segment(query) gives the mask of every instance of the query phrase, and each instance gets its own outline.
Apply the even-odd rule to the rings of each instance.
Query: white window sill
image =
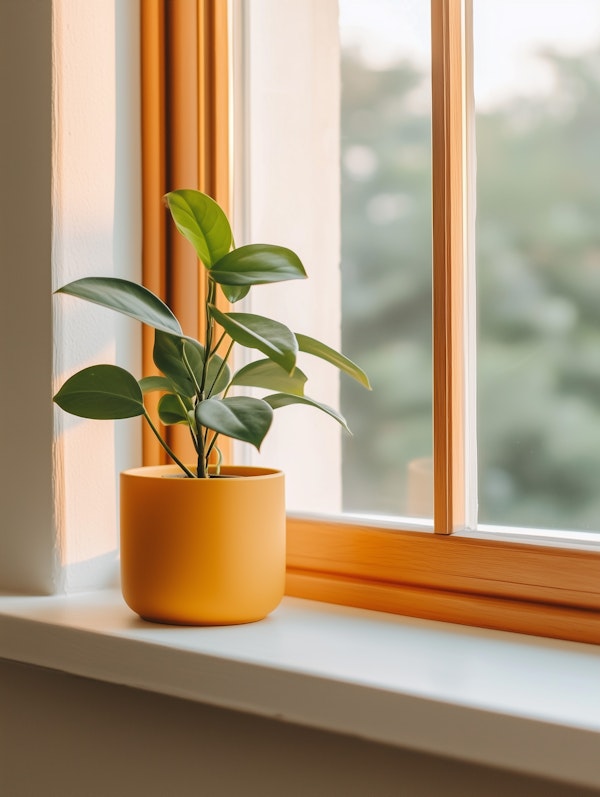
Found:
[[[265,622],[235,627],[193,628],[153,625],[140,620],[126,608],[118,592],[107,591],[67,596],[41,597],[0,596],[0,657],[165,694],[412,749],[600,788],[600,647],[555,641],[424,621],[289,598]]]

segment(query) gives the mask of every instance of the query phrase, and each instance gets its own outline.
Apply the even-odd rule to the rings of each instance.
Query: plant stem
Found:
[[[153,423],[145,408],[144,410],[144,417],[161,445],[170,457],[183,471],[189,478],[195,478],[195,476],[179,459],[163,439]]]
[[[217,351],[221,344],[227,333],[223,331],[217,342],[210,352],[209,355],[210,356],[214,355]]]
[[[212,451],[219,436],[219,433],[215,433],[208,447],[206,455],[207,459],[209,457]],[[218,452],[220,453],[219,449],[217,448]],[[222,459],[222,455],[221,454],[220,459]]]
[[[182,342],[182,353],[184,365],[192,381],[195,390],[198,397],[200,396],[201,390],[196,379],[196,377],[190,364],[185,350],[185,339]]]
[[[218,381],[226,365],[229,356],[234,345],[234,341],[232,340],[229,345],[226,353],[224,357],[213,382],[208,391],[207,396],[210,397],[212,393],[214,388]],[[225,335],[225,332],[221,337],[220,341],[222,341]]]
[[[214,326],[214,322],[210,314],[209,305],[214,303],[216,292],[216,284],[207,274],[206,290],[205,313],[205,322],[204,359],[200,384],[197,398],[197,402],[203,402],[206,396],[205,392],[212,342]],[[197,470],[198,478],[209,478],[208,467],[208,457],[205,453],[205,434],[201,425],[197,423],[197,450],[198,454],[197,465]]]
[[[198,443],[197,450],[198,454],[197,463],[197,468],[198,478],[208,478],[208,474],[206,464],[205,445],[204,437],[202,427],[198,427]]]
[[[214,324],[208,305],[213,304],[215,299],[216,289],[216,285],[212,279],[208,276],[206,307],[206,321],[205,354],[200,387],[200,400],[204,399],[210,351],[212,347],[212,343]]]
[[[193,423],[189,417],[188,408],[183,400],[179,394],[175,394],[182,409],[185,414],[187,419],[188,428],[196,453],[198,450],[198,445],[196,433],[195,428],[195,419]]]

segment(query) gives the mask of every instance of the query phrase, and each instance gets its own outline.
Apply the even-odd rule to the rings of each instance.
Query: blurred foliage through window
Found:
[[[571,530],[600,528],[600,27],[596,28],[598,44],[581,46],[561,47],[559,20],[556,46],[532,41],[529,56],[544,77],[538,88],[525,86],[525,73],[517,74],[515,87],[493,102],[478,102],[476,122],[477,152],[478,411],[479,513],[480,523]],[[342,40],[342,259],[344,351],[367,368],[375,391],[369,395],[342,383],[342,407],[356,436],[344,444],[344,511],[407,515],[407,473],[412,459],[431,456],[431,116],[423,97],[431,77],[422,63],[404,58],[400,47],[395,61],[374,65],[354,42]],[[506,4],[486,0],[475,4],[475,16],[488,16],[490,40],[475,42],[475,86],[502,68],[509,47],[501,32],[507,31]],[[543,13],[563,14],[565,31],[575,10],[565,3],[551,4]],[[375,0],[364,8],[379,6],[384,23],[391,4]]]

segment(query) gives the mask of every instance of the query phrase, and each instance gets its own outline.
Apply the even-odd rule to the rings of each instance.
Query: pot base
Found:
[[[228,621],[204,621],[200,620],[188,621],[167,620],[153,617],[138,615],[140,619],[146,622],[154,624],[175,626],[180,627],[212,627],[234,625],[243,625],[250,624],[264,620],[271,612],[252,619],[239,619]]]

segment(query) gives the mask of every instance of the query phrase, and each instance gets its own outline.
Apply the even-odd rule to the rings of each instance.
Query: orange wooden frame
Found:
[[[465,448],[463,419],[464,395],[464,274],[463,215],[464,211],[465,171],[463,147],[465,108],[462,88],[463,54],[461,31],[464,13],[462,0],[433,0],[431,11],[432,41],[432,212],[433,238],[433,365],[434,511],[434,528],[437,534],[448,534],[465,527]]]
[[[583,642],[600,643],[600,553],[585,550],[492,540],[484,534],[464,536],[458,533],[450,536],[424,532],[378,529],[364,525],[289,518],[287,594],[323,601],[435,620]]]
[[[196,188],[209,194],[227,210],[229,205],[229,121],[227,0],[145,0],[141,5],[142,122],[143,283],[168,303],[181,322],[187,334],[200,338],[205,322],[203,312],[206,284],[192,248],[167,222],[166,210],[162,198],[166,192],[180,188]],[[164,435],[181,456],[193,461],[196,456],[185,429],[170,427]],[[143,458],[145,464],[162,464],[166,455],[149,429],[143,428]],[[152,358],[153,332],[145,327],[143,334],[143,370],[146,375],[155,372]],[[149,411],[155,410],[157,400],[152,395],[148,397]],[[225,439],[221,447],[226,457],[228,446]]]
[[[465,51],[463,33],[467,28],[468,0],[431,0],[432,40],[434,346],[434,533],[383,530],[359,524],[288,519],[288,594],[424,618],[580,641],[600,643],[600,553],[596,550],[577,550],[563,547],[494,540],[484,534],[452,533],[465,527],[465,437],[463,417],[465,397],[464,329],[465,307],[465,247],[464,218],[467,183],[464,162],[468,130],[463,81]]]
[[[465,16],[469,0],[431,0],[433,61],[434,283],[434,521],[435,533],[383,529],[343,522],[289,518],[287,594],[411,616],[600,644],[600,551],[496,540],[482,534],[454,533],[465,526],[464,355],[464,292],[465,125],[463,74]],[[182,179],[186,169],[196,170],[199,187],[210,187],[221,202],[227,200],[228,170],[228,120],[225,106],[227,50],[225,0],[181,0],[172,4],[159,0],[143,0],[144,187],[144,264],[146,284],[169,296],[167,260],[169,247],[160,195],[173,186],[169,163],[175,147],[189,148],[195,165],[180,163]],[[165,49],[166,8],[178,5],[192,28],[180,31],[184,40],[191,41],[190,29],[197,31],[195,43],[197,63],[195,139],[183,145],[165,123],[174,124],[179,114],[168,94],[178,80],[188,81],[190,66],[177,72],[170,62],[179,53],[183,43]]]

